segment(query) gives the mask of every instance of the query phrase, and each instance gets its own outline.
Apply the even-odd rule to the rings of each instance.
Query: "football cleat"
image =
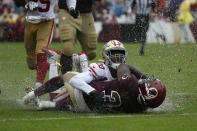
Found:
[[[51,109],[56,107],[56,103],[55,102],[47,101],[38,101],[37,104],[37,110]]]
[[[88,70],[88,61],[87,57],[85,53],[81,52],[81,54],[80,52],[78,56],[78,54],[73,54],[72,59],[73,59],[73,63],[75,67],[75,70],[78,72],[84,72]]]
[[[40,88],[38,87],[42,86],[42,83],[38,82],[36,82],[35,85],[35,89]]]
[[[31,103],[31,102],[36,104],[38,101],[39,100],[38,97],[35,96],[34,91],[32,91],[30,92],[24,96],[22,100],[24,104],[28,104]]]
[[[47,57],[49,62],[56,61],[60,58],[60,54],[61,52],[60,51],[56,51],[46,47],[42,48],[42,51],[45,52],[45,53]]]
[[[88,59],[85,53],[82,52],[80,53],[79,54],[80,68],[81,72],[84,72],[88,70]]]
[[[73,54],[72,57],[73,62],[75,69],[76,72],[80,72],[80,66],[79,55],[77,54]]]

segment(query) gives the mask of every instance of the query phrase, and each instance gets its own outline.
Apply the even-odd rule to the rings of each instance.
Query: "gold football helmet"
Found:
[[[117,40],[110,40],[109,42],[105,44],[103,50],[102,49],[102,54],[104,61],[104,63],[108,66],[112,67],[113,69],[117,69],[120,64],[122,63],[126,63],[127,57],[127,52],[123,44],[124,43],[122,43]]]

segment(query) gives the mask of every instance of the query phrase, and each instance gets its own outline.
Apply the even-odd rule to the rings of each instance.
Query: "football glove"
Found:
[[[37,10],[38,6],[38,3],[33,1],[29,1],[25,6],[26,10],[34,11]]]
[[[72,8],[70,8],[69,11],[70,15],[74,18],[76,19],[79,18],[80,14],[80,12],[79,11]]]
[[[97,90],[95,90],[89,93],[89,94],[91,101],[92,99],[92,104],[90,105],[94,111],[98,112],[99,111],[102,109],[104,103],[104,99]]]

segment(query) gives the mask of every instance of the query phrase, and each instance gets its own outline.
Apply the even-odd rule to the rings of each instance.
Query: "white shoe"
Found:
[[[36,82],[35,87],[35,89],[40,88],[38,87],[42,86],[42,83],[38,82]]]
[[[73,63],[75,67],[75,70],[78,72],[84,72],[88,70],[88,61],[87,57],[85,53],[81,52],[81,54],[80,52],[78,56],[78,54],[73,54],[72,57]]]
[[[85,53],[83,53],[83,52],[79,54],[79,59],[80,63],[79,61],[80,65],[80,71],[83,72],[87,71],[88,69],[88,59]]]
[[[80,67],[79,55],[77,54],[73,54],[72,57],[73,62],[75,69],[76,72],[81,72]]]
[[[24,96],[22,100],[23,102],[23,104],[27,104],[32,103],[30,102],[37,103],[38,101],[38,97],[36,97],[34,91],[29,92],[27,95]]]
[[[37,106],[37,108],[38,110],[49,109],[55,108],[56,104],[55,102],[47,101],[38,101]]]
[[[46,55],[48,59],[49,63],[53,61],[58,61],[59,57],[60,59],[60,54],[61,52],[60,51],[56,51],[46,47],[42,48],[42,51],[45,52]]]

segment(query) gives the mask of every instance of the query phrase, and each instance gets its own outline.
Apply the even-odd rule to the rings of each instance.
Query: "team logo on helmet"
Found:
[[[143,100],[143,101],[139,103],[143,103],[148,107],[155,108],[161,105],[165,99],[166,95],[166,88],[164,84],[158,79],[154,79],[152,80],[148,78],[146,79],[141,79],[138,81],[139,85],[140,98],[142,98],[139,100]]]
[[[158,95],[158,90],[154,87],[150,87],[148,90],[147,96],[145,96],[146,101],[147,100],[150,100],[156,98]]]

